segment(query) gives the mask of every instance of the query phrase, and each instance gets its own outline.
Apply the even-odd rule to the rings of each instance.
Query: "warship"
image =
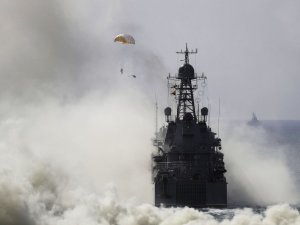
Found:
[[[256,114],[253,112],[252,115],[252,119],[246,123],[248,124],[246,125],[253,126],[260,126],[261,124],[261,123],[257,118]]]
[[[224,155],[221,151],[221,139],[211,129],[208,124],[208,120],[209,112],[208,107],[204,107],[199,110],[199,105],[196,114],[194,93],[198,87],[198,80],[206,81],[207,77],[202,73],[200,77],[194,72],[194,68],[189,62],[189,54],[197,54],[197,49],[189,51],[186,44],[186,49],[175,53],[184,54],[184,62],[175,76],[168,75],[168,85],[172,81],[173,94],[176,100],[177,112],[173,117],[171,107],[167,107],[164,111],[166,120],[166,125],[157,132],[153,143],[157,150],[152,155],[152,178],[154,185],[155,206],[172,207],[183,207],[204,208],[208,207],[221,208],[227,207],[227,183],[224,175],[226,171],[223,159]],[[201,116],[198,112],[201,111]]]

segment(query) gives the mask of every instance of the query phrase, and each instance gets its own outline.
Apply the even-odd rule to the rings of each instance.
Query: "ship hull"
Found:
[[[170,207],[184,207],[203,208],[207,207],[220,208],[227,208],[227,182],[208,182],[196,180],[171,180],[164,180],[155,184],[155,205],[159,207],[159,206]]]

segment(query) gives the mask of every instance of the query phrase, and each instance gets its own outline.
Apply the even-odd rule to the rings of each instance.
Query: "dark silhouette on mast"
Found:
[[[177,120],[182,119],[184,115],[188,112],[192,113],[192,115],[194,119],[196,118],[195,107],[193,92],[192,80],[196,79],[194,75],[194,71],[193,67],[189,64],[189,54],[196,54],[198,50],[194,51],[189,51],[186,43],[186,49],[183,53],[182,49],[180,52],[175,52],[178,54],[184,54],[185,56],[184,64],[179,70],[178,77],[181,81],[180,83],[178,100],[177,113]]]

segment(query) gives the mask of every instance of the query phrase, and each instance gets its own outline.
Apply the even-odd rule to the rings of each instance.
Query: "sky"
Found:
[[[174,52],[185,47],[186,42],[191,49],[197,48],[199,52],[196,57],[192,56],[191,61],[198,74],[203,72],[207,75],[209,95],[212,107],[212,117],[218,114],[218,99],[221,99],[221,115],[223,119],[250,119],[252,112],[256,113],[259,119],[279,119],[298,120],[300,107],[296,100],[300,93],[299,87],[300,30],[298,23],[300,5],[298,1],[263,0],[245,1],[232,0],[226,1],[217,0],[185,1],[174,0],[156,1],[117,0],[109,1],[100,0],[76,1],[41,1],[31,0],[26,2],[1,0],[1,13],[0,40],[2,44],[0,55],[0,99],[3,111],[13,102],[19,105],[42,101],[46,98],[52,97],[64,102],[75,101],[91,91],[100,90],[108,95],[115,90],[120,90],[125,86],[136,89],[147,96],[149,102],[154,101],[155,95],[160,96],[159,103],[162,111],[166,104],[167,92],[165,79],[168,73],[175,74],[180,64],[179,57]],[[122,46],[113,42],[114,36],[120,33],[128,33],[133,35],[137,41],[135,46]],[[119,71],[122,66],[129,73],[136,73],[138,78],[134,81],[121,77]]]
[[[299,119],[299,108],[295,102],[299,92],[299,65],[300,29],[298,25],[299,17],[299,2],[295,1],[184,1],[153,1],[145,3],[145,1],[127,3],[130,13],[129,20],[138,20],[145,34],[142,34],[141,41],[150,38],[151,48],[162,58],[168,70],[174,73],[177,68],[174,64],[174,51],[184,47],[184,43],[188,41],[190,48],[198,48],[199,52],[196,61],[196,68],[198,73],[205,72],[208,78],[211,99],[217,99],[220,95],[224,113],[223,116],[233,118],[247,118],[253,110],[263,119]],[[127,16],[127,9],[125,11],[124,21]]]

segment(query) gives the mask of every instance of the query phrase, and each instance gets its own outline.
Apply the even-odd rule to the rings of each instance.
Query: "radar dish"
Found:
[[[166,107],[164,111],[165,115],[166,116],[170,116],[171,114],[171,108],[170,107]]]
[[[195,77],[194,70],[193,66],[192,66],[189,64],[185,64],[183,65],[179,68],[178,77],[181,78],[185,78],[194,79]]]
[[[208,114],[208,108],[207,107],[203,107],[201,110],[201,115],[203,116],[207,116]]]

